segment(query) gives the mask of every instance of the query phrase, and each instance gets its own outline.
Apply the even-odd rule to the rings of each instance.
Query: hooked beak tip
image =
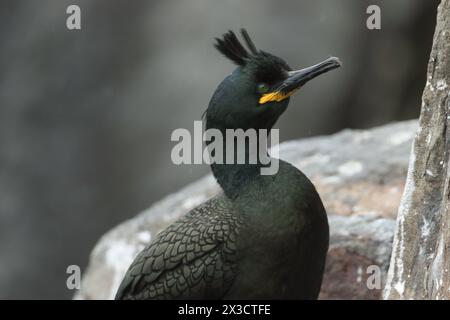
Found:
[[[341,61],[338,57],[333,57],[333,56],[324,61],[329,61],[338,67],[342,66],[342,62]]]

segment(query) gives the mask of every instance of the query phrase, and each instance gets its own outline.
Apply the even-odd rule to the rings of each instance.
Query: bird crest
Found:
[[[241,33],[246,45],[248,50],[243,46],[239,40],[234,32],[230,30],[221,37],[223,38],[216,38],[216,42],[215,45],[216,49],[229,59],[239,66],[244,66],[251,58],[261,53],[257,50],[252,40],[245,29],[241,29]]]

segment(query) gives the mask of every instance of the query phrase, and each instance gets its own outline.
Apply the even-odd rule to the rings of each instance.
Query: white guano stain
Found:
[[[423,238],[427,238],[430,234],[430,229],[431,231],[430,224],[426,218],[424,217],[422,217],[421,237]]]
[[[443,79],[439,80],[438,80],[436,84],[436,88],[438,91],[442,91],[446,89],[448,86],[445,80]]]
[[[430,145],[432,138],[432,134],[433,133],[429,132],[426,138],[426,144],[429,145]]]
[[[431,286],[432,294],[437,292],[435,298],[440,300],[439,291],[440,288],[443,284],[443,273],[444,257],[445,243],[444,236],[445,235],[441,234],[438,246],[435,257],[430,269],[430,274]]]
[[[431,170],[427,169],[426,168],[426,173],[428,176],[435,177],[435,175]]]
[[[404,259],[405,245],[404,241],[405,223],[405,215],[412,214],[410,206],[415,189],[414,175],[413,173],[416,161],[414,143],[411,152],[406,183],[398,212],[397,225],[397,230],[395,234],[393,245],[394,251],[391,257],[390,266],[391,264],[388,274],[384,296],[387,299],[390,295],[393,288],[396,291],[400,298],[403,298],[405,285],[404,274]]]
[[[404,292],[405,282],[403,281],[398,281],[400,282],[395,283],[394,288],[399,294],[402,298]]]

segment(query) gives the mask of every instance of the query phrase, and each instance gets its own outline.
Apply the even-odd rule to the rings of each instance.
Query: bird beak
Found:
[[[265,94],[260,98],[259,103],[262,104],[274,101],[279,102],[289,97],[299,89],[305,84],[312,79],[324,73],[337,68],[341,66],[341,63],[337,57],[331,57],[323,61],[310,67],[298,70],[288,72],[288,76],[282,83],[282,84],[273,91]]]

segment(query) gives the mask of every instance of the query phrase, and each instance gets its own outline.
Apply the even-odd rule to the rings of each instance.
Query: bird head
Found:
[[[215,46],[219,52],[236,64],[237,68],[221,82],[210,101],[206,114],[207,128],[240,129],[271,129],[279,117],[286,110],[291,95],[298,91],[310,80],[322,74],[340,66],[339,59],[332,57],[310,67],[298,70],[292,70],[284,60],[267,52],[257,49],[245,29],[241,31],[246,47],[240,42],[233,31],[229,31],[220,38],[216,38]]]

